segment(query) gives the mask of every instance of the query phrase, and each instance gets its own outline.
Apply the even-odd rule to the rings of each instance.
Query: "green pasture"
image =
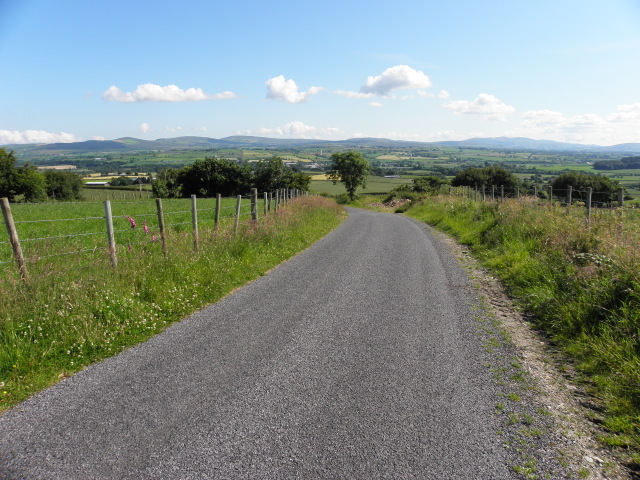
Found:
[[[78,202],[31,204],[12,204],[11,209],[23,252],[27,262],[34,262],[40,259],[49,258],[64,262],[65,256],[77,254],[107,255],[107,236],[104,201],[96,202]],[[137,248],[158,249],[160,234],[156,202],[152,199],[130,201],[117,199],[110,201],[116,242],[119,248],[131,250]],[[164,199],[162,203],[165,227],[174,232],[193,232],[191,199]],[[213,228],[215,224],[215,198],[203,198],[196,201],[199,229]],[[13,256],[5,227],[0,229],[0,270],[13,267]],[[237,198],[222,198],[219,225],[231,225],[234,221]],[[250,200],[244,197],[241,202],[240,222],[250,222]],[[264,201],[259,197],[258,210],[261,215],[264,211]],[[134,229],[129,217],[136,223]]]

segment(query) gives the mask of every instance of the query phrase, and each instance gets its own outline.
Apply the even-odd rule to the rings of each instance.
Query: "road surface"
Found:
[[[402,216],[352,209],[343,225],[303,253],[217,303],[193,315],[144,344],[87,369],[0,416],[0,479],[135,479],[275,478],[503,479],[518,478],[509,465],[511,459],[498,432],[495,383],[484,363],[487,355],[477,332],[474,288],[449,252],[419,223]]]

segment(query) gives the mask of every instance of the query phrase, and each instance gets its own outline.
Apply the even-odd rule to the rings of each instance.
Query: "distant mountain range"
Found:
[[[610,146],[587,145],[516,137],[476,138],[459,141],[423,142],[401,141],[379,138],[357,138],[339,141],[300,139],[280,139],[250,136],[231,136],[220,139],[192,136],[175,137],[150,141],[128,137],[112,140],[91,140],[82,142],[20,145],[5,145],[7,149],[26,154],[99,153],[120,152],[181,150],[194,149],[244,148],[288,148],[342,146],[347,148],[352,147],[435,147],[440,146],[470,148],[482,148],[496,150],[540,151],[553,152],[579,152],[640,154],[640,143],[628,143]]]

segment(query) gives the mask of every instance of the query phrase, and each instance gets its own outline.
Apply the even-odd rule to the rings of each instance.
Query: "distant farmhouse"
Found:
[[[110,184],[109,182],[103,181],[91,181],[85,183],[85,186],[109,186]]]
[[[74,165],[57,165],[55,166],[38,166],[37,169],[40,170],[74,170],[78,168]]]

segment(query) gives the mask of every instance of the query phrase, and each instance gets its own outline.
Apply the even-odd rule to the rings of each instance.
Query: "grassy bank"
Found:
[[[290,202],[276,213],[262,218],[258,227],[248,222],[236,237],[231,230],[221,229],[218,233],[205,229],[200,232],[200,249],[194,254],[191,233],[173,232],[169,254],[165,259],[157,245],[143,245],[121,252],[117,269],[112,269],[106,255],[69,257],[65,262],[43,263],[31,267],[31,282],[26,286],[15,276],[0,279],[0,295],[3,299],[3,307],[0,313],[0,410],[6,409],[42,389],[96,361],[106,358],[147,339],[189,314],[219,299],[234,289],[264,274],[270,269],[304,249],[336,227],[343,217],[343,210],[332,201],[321,197],[301,197]]]
[[[640,260],[640,213],[634,210],[596,211],[587,223],[584,208],[540,205],[533,198],[483,203],[455,197],[432,197],[407,211],[407,215],[428,222],[451,234],[472,247],[474,253],[491,272],[500,278],[524,309],[532,314],[535,326],[550,337],[572,357],[587,386],[603,408],[592,415],[610,432],[600,440],[627,453],[630,462],[640,466]]]

